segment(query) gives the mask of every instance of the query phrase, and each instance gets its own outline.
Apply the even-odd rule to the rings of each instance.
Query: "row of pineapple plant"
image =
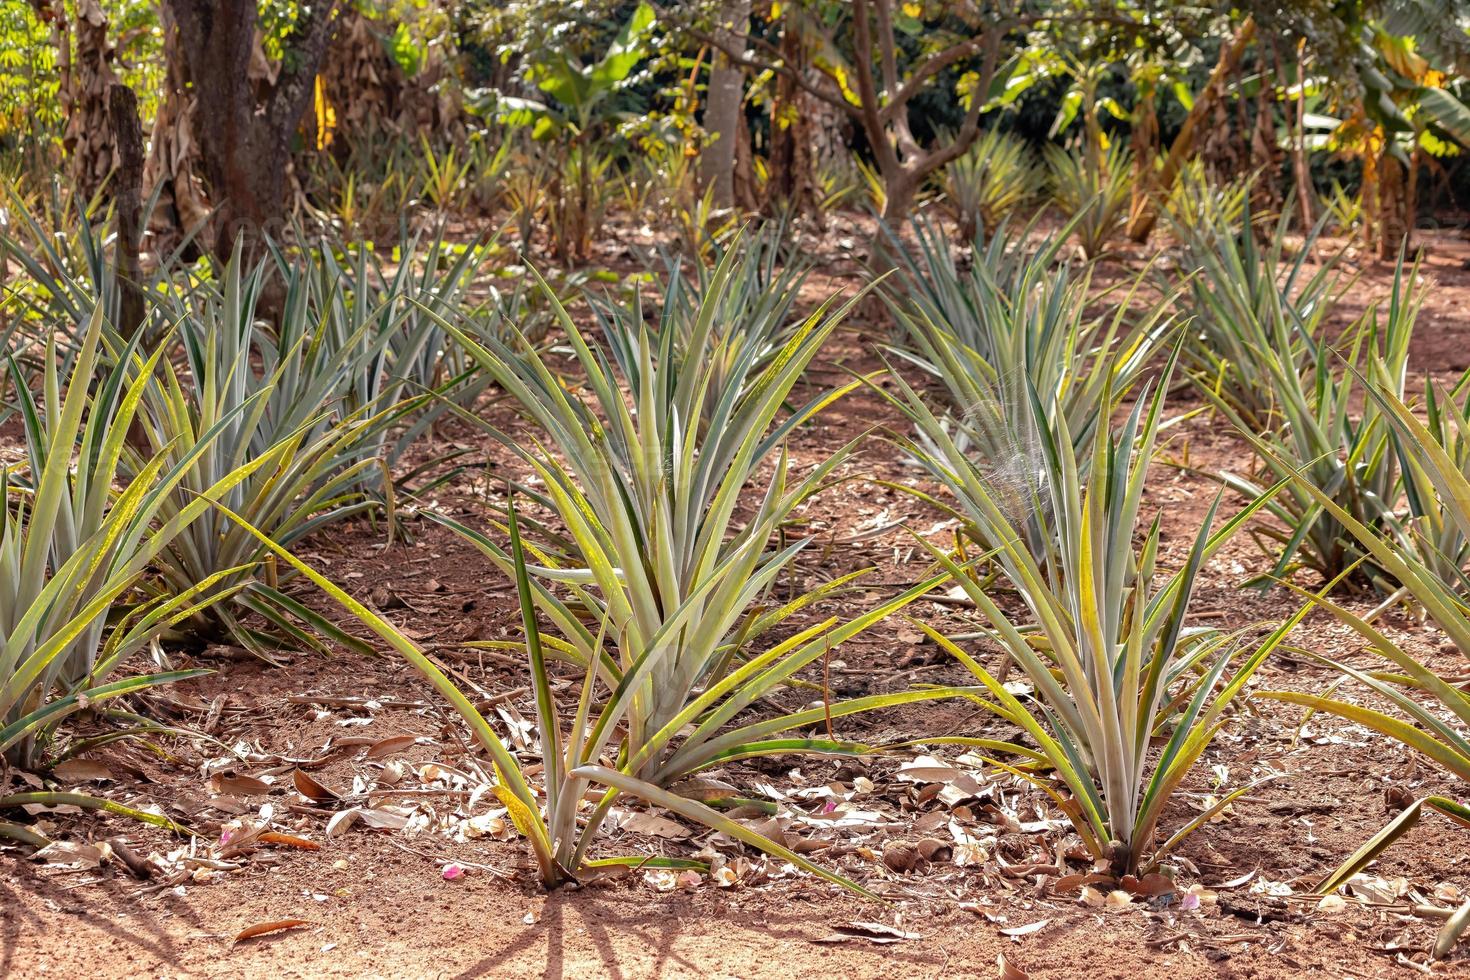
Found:
[[[1170,274],[1150,267],[1100,315],[1089,264],[1063,258],[1058,241],[1092,220],[1084,215],[1037,247],[1034,227],[977,241],[963,271],[936,225],[919,225],[897,274],[876,285],[901,328],[888,354],[891,389],[866,376],[825,391],[801,387],[808,368],[862,296],[795,313],[803,275],[776,235],[737,237],[690,270],[666,269],[657,318],[645,317],[639,298],[594,297],[595,336],[544,281],[537,302],[558,324],[556,356],[534,342],[527,308],[472,295],[485,259],[436,241],[410,244],[393,275],[343,245],[230,257],[213,270],[160,267],[144,324],[129,338],[114,329],[117,287],[95,234],[7,240],[30,279],[15,295],[9,376],[30,456],[4,475],[3,747],[12,763],[38,769],[85,748],[57,736],[70,711],[190,675],[172,671],[114,680],[131,655],[170,630],[224,633],[268,657],[273,643],[365,646],[279,580],[294,572],[326,593],[411,664],[455,707],[495,761],[497,788],[549,886],[593,868],[599,826],[620,795],[638,796],[829,877],[837,876],[678,792],[681,781],[713,766],[772,753],[872,754],[878,747],[805,734],[821,719],[934,698],[972,698],[1021,733],[1011,740],[961,735],[994,765],[1049,792],[1100,866],[1117,876],[1150,870],[1212,813],[1164,833],[1162,814],[1263,664],[1314,607],[1328,608],[1393,665],[1393,674],[1341,669],[1386,702],[1381,712],[1330,696],[1268,691],[1266,697],[1342,714],[1413,746],[1458,775],[1466,775],[1464,695],[1335,599],[1331,587],[1365,587],[1417,605],[1462,648],[1466,479],[1464,384],[1429,391],[1426,423],[1406,404],[1407,349],[1421,295],[1413,263],[1401,261],[1391,297],[1336,335],[1324,326],[1341,281],[1288,256],[1284,222],[1263,249],[1246,208],[1241,228],[1223,211],[1180,228],[1183,260]],[[369,514],[394,527],[395,454],[438,416],[480,426],[530,472],[471,523],[424,511],[470,541],[518,590],[543,759],[531,770],[415,642],[294,555],[296,544],[330,523]],[[773,586],[808,544],[785,533],[790,517],[833,479],[857,446],[842,446],[798,476],[785,441],[837,401],[864,387],[880,392],[902,419],[887,435],[940,489],[906,488],[955,516],[972,547],[954,550],[924,539],[933,574],[859,617],[791,627],[847,579],[775,602]],[[980,634],[1025,675],[1036,693],[1020,698],[960,641],[920,624],[976,683],[831,702],[817,709],[746,714],[842,643],[953,583],[974,602]],[[1143,507],[1170,386],[1180,375],[1247,436],[1267,479],[1228,475],[1181,568],[1159,570],[1160,522]],[[1250,529],[1273,551],[1274,567],[1256,583],[1302,591],[1299,611],[1262,633],[1190,626],[1189,603],[1200,569],[1237,533]],[[1433,796],[1398,819],[1322,885],[1331,888],[1403,832],[1425,805],[1467,820],[1462,804]],[[536,433],[507,433],[478,417],[474,398],[493,385]],[[259,310],[269,283],[283,296],[275,322]],[[572,672],[575,703],[556,696],[550,678]],[[1003,608],[992,593],[1002,580],[1025,609]],[[1316,572],[1330,587],[1308,592],[1302,571]],[[553,517],[526,521],[518,501]],[[23,822],[3,832],[33,840]],[[1436,697],[1452,719],[1421,704]]]

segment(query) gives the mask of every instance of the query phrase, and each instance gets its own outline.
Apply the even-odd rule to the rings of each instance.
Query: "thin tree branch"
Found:
[[[883,95],[892,100],[898,88],[896,56],[896,43],[893,31],[892,16],[890,4],[891,0],[875,0],[874,4],[880,45],[881,65],[883,81]]]
[[[978,136],[979,119],[987,100],[987,95],[998,65],[1000,46],[1000,35],[995,32],[987,32],[983,39],[984,51],[976,86],[959,133],[947,146],[935,149],[918,160],[914,165],[917,173],[923,175],[934,172],[965,153]]]
[[[855,35],[854,66],[861,105],[861,118],[881,173],[887,176],[902,169],[895,147],[889,140],[884,123],[879,113],[878,99],[873,79],[872,48],[873,44],[868,0],[853,0],[853,12]]]
[[[890,100],[880,112],[885,121],[890,118],[911,100],[927,83],[934,76],[952,64],[981,50],[985,34],[951,46],[925,60],[914,71],[890,96]],[[998,30],[1009,30],[998,25],[985,32],[989,34]]]
[[[874,0],[874,9],[878,33],[880,60],[883,83],[883,95],[878,108],[881,123],[892,125],[896,144],[903,157],[909,159],[920,156],[922,151],[913,135],[908,122],[908,116],[903,103],[898,103],[890,116],[885,116],[883,111],[892,101],[899,87],[896,57],[896,41],[893,31],[891,0]]]

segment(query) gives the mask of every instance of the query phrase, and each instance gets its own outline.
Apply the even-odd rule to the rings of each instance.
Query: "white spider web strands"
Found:
[[[978,395],[962,412],[948,420],[956,444],[965,452],[975,477],[1006,522],[1007,527],[983,527],[991,547],[1001,544],[1001,537],[1019,536],[1040,564],[1048,564],[1055,551],[1055,505],[1054,490],[1025,372],[1019,369],[999,376],[994,383],[978,386]]]

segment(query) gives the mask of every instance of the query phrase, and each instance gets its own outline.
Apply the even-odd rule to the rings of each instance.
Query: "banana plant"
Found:
[[[558,225],[577,228],[576,236],[556,235],[565,258],[583,258],[601,222],[598,210],[611,194],[612,180],[597,179],[598,172],[607,170],[612,160],[599,144],[620,114],[608,108],[613,96],[625,88],[633,71],[648,53],[648,39],[656,22],[654,6],[641,1],[602,56],[588,65],[564,49],[548,50],[533,58],[526,71],[527,80],[547,98],[540,99],[500,96],[477,111],[492,112],[503,125],[513,128],[529,127],[533,140],[553,142],[558,148],[559,159],[552,164],[554,178],[545,198],[559,210]],[[528,236],[521,234],[523,249]]]

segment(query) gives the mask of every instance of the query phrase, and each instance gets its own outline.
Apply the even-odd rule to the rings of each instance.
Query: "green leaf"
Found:
[[[1446,89],[1436,88],[1426,88],[1419,93],[1419,106],[1432,123],[1450,135],[1464,147],[1470,148],[1470,109]]]
[[[1345,884],[1381,853],[1416,825],[1425,806],[1439,811],[1470,829],[1470,807],[1444,797],[1430,796],[1414,801],[1363,845],[1342,865],[1315,885],[1312,892],[1327,895]]]
[[[592,80],[599,85],[610,88],[625,80],[632,70],[646,55],[645,37],[656,20],[652,4],[641,2],[591,73]]]

